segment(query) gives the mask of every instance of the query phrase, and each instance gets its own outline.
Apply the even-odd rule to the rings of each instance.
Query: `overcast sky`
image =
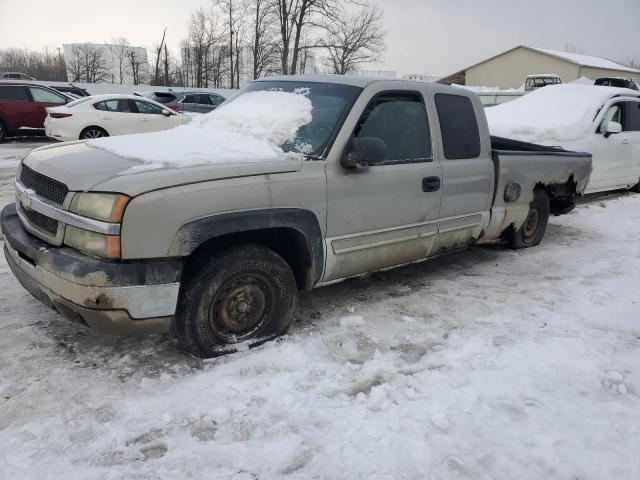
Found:
[[[395,70],[402,73],[449,74],[519,44],[563,50],[566,41],[575,44],[585,53],[620,61],[640,56],[640,0],[374,0],[384,9],[388,48],[380,64],[366,67],[373,69]],[[89,0],[32,0],[28,1],[0,0],[0,48],[13,47],[41,48],[45,45],[55,47],[64,43],[85,42],[102,43],[115,36],[125,36],[133,45],[149,47],[160,40],[162,30],[166,25],[169,45],[175,49],[185,34],[185,26],[192,9],[210,4],[210,0],[110,0],[97,2]]]

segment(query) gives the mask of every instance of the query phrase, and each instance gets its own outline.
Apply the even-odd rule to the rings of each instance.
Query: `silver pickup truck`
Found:
[[[503,242],[516,249],[540,244],[545,232],[549,215],[570,212],[576,196],[585,190],[591,170],[591,155],[490,137],[481,101],[470,91],[436,84],[330,76],[271,77],[248,84],[238,95],[259,91],[304,92],[313,104],[312,121],[298,130],[297,141],[287,142],[291,151],[299,144],[312,145],[299,155],[268,162],[207,163],[186,168],[169,167],[122,175],[138,162],[77,142],[47,146],[31,151],[21,163],[16,180],[16,203],[3,208],[1,219],[5,255],[14,274],[29,292],[67,318],[104,332],[137,334],[174,332],[185,349],[200,357],[214,356],[259,344],[286,331],[294,312],[298,290],[307,290],[378,270],[396,267],[482,242]]]

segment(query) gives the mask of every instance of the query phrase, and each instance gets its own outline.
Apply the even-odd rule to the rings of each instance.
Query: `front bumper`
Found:
[[[177,305],[183,263],[180,259],[158,260],[134,260],[110,261],[87,255],[69,247],[55,247],[34,237],[25,230],[17,214],[15,204],[4,207],[0,219],[0,224],[5,237],[4,253],[11,270],[26,290],[66,318],[104,332],[118,334],[139,334],[164,333],[170,330]]]

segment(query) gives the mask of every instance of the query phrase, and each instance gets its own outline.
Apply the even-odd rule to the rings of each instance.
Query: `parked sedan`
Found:
[[[179,101],[176,106],[176,111],[184,112],[207,113],[215,109],[225,101],[225,98],[217,94],[205,92],[185,92],[184,96]]]
[[[170,91],[156,91],[141,93],[137,94],[145,97],[163,104],[171,109],[182,112],[208,113],[216,108],[226,100],[222,95],[205,91],[191,90],[174,90]]]
[[[169,109],[157,102],[136,96],[111,94],[85,97],[60,107],[48,108],[45,126],[47,136],[55,140],[64,141],[157,131],[172,128],[188,121],[186,117]]]
[[[22,83],[0,82],[0,144],[8,136],[23,135],[44,134],[44,125],[47,107],[61,106],[71,101],[70,97],[44,86]]]

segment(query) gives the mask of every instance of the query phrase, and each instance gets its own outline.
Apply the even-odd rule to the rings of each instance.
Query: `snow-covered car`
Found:
[[[183,347],[198,356],[209,357],[257,345],[286,331],[293,317],[298,292],[375,271],[396,267],[477,244],[504,242],[516,249],[539,245],[545,233],[549,215],[569,212],[588,181],[591,155],[490,138],[481,101],[472,91],[433,83],[377,80],[353,76],[281,76],[254,81],[218,109],[170,131],[52,145],[31,151],[22,161],[16,179],[16,203],[4,208],[0,219],[8,264],[24,287],[67,318],[112,333],[163,333],[174,330]]]
[[[157,102],[134,95],[126,95],[113,94],[84,97],[62,106],[47,108],[47,115],[44,123],[46,135],[51,138],[60,141],[68,141],[164,130],[189,122],[189,118],[170,109]]]
[[[487,109],[486,113],[491,134],[549,146],[558,146],[571,150],[591,152],[593,156],[593,170],[586,193],[590,193],[628,188],[640,189],[640,91],[600,86],[572,85],[565,84],[539,89],[516,100]]]

